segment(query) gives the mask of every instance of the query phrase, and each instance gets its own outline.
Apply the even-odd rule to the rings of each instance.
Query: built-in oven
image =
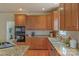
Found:
[[[19,42],[25,42],[25,36],[23,35],[16,35],[16,41]]]
[[[25,42],[25,26],[15,26],[15,37],[17,42]]]

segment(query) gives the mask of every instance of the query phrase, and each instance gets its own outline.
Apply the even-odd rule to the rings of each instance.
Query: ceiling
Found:
[[[0,13],[14,13],[20,10],[18,9],[21,8],[22,8],[22,12],[27,13],[31,13],[29,14],[34,13],[46,13],[51,10],[56,8],[60,5],[57,3],[0,3]],[[45,10],[42,10],[42,8],[45,8]]]

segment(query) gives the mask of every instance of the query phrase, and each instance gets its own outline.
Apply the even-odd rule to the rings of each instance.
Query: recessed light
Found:
[[[19,11],[22,11],[24,9],[20,8],[19,7]]]
[[[46,8],[42,8],[42,11],[46,10],[44,9]]]

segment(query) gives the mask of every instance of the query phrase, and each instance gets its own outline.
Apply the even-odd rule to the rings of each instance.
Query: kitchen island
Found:
[[[49,37],[48,39],[50,42],[53,47],[54,45],[54,47],[61,56],[79,56],[79,49],[77,48],[66,47],[64,44],[65,43],[60,42],[57,38],[51,38]]]
[[[29,47],[30,46],[24,45],[15,45],[15,46],[7,48],[0,49],[0,56],[23,56],[25,51],[27,51]]]

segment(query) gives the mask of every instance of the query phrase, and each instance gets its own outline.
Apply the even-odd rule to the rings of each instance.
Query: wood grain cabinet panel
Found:
[[[52,11],[50,14],[46,15],[46,25],[48,30],[53,30],[54,24],[54,16]]]
[[[60,4],[60,7],[64,9],[62,10],[60,10],[60,30],[74,31],[77,31],[78,29],[78,4],[72,3],[65,3],[67,4],[63,3],[65,4]]]
[[[72,24],[72,30],[77,31],[78,29],[78,14],[79,10],[78,9],[78,3],[72,3],[72,22],[71,20]]]
[[[64,4],[61,3],[60,6],[60,28],[61,30],[65,30],[65,15],[64,12],[65,14],[64,8]]]
[[[40,29],[44,29],[45,31],[46,27],[46,15],[40,15],[38,21],[39,19],[39,23],[37,23],[38,25],[39,30]]]
[[[54,24],[54,28],[53,26],[54,30],[59,30],[59,26],[60,14],[59,10],[57,10],[53,12],[54,16],[53,14],[54,18],[54,21],[53,19]]]
[[[64,5],[65,9],[64,7],[65,13],[65,30],[72,30],[72,27],[71,29],[72,25],[71,26],[72,22],[71,24],[72,18],[72,4],[67,3],[67,4]]]
[[[54,24],[53,23],[53,13],[51,13],[47,15],[31,15],[27,16],[26,25],[26,29],[35,30],[49,30],[53,29]]]
[[[26,26],[27,29],[32,29],[35,30],[33,29],[40,30],[46,30],[47,29],[46,26],[47,22],[46,24],[46,15],[32,15],[27,17]]]
[[[29,15],[28,17],[27,15],[26,27],[26,29],[31,29],[29,30],[33,29],[37,29],[38,25],[39,20],[38,22],[38,16],[33,15]]]
[[[25,51],[24,55],[33,56],[59,56],[59,54],[53,46],[52,46],[47,37],[41,38],[35,37],[26,38],[29,40],[25,41],[28,43],[25,43],[31,47],[26,51]]]
[[[48,14],[47,17],[46,21],[46,25],[48,30],[52,29],[52,21],[51,14]]]
[[[49,50],[50,56],[60,56],[60,55],[53,45],[49,42],[48,44],[48,48]]]
[[[78,25],[77,24],[78,28],[78,32],[79,30],[79,2],[78,5],[78,18],[77,23]]]
[[[52,11],[51,13],[51,28],[53,31],[54,27],[54,15]]]
[[[16,26],[25,26],[26,24],[26,15],[24,14],[15,14],[15,22]]]

